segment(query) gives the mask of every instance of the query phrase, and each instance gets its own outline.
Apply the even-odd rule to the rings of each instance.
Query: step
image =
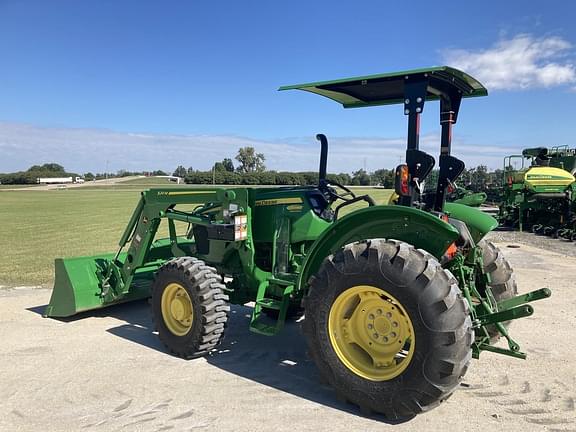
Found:
[[[292,274],[282,274],[281,277],[283,278],[272,277],[268,278],[268,281],[273,284],[284,286],[294,285],[295,282],[297,278],[297,276]]]
[[[262,307],[264,307],[268,309],[280,310],[282,306],[282,301],[269,298],[264,298],[256,301],[256,304]]]

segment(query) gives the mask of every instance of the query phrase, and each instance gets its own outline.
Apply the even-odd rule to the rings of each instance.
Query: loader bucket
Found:
[[[63,259],[59,258],[55,260],[55,279],[54,286],[50,301],[44,312],[44,317],[68,317],[81,312],[102,308],[113,304],[146,298],[150,295],[149,288],[152,272],[150,271],[137,273],[127,293],[110,300],[102,295],[102,286],[99,274],[103,267],[104,263],[113,259],[115,254],[104,254],[95,256],[68,258]]]

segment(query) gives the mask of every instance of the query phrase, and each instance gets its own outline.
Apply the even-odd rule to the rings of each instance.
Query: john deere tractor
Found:
[[[170,353],[187,359],[209,354],[223,339],[231,304],[253,303],[250,331],[271,336],[280,332],[288,315],[305,314],[303,330],[312,357],[320,371],[340,396],[359,406],[365,412],[378,412],[390,419],[405,419],[439,405],[454,392],[471,363],[483,350],[525,359],[525,355],[507,331],[508,322],[534,313],[528,302],[550,296],[548,289],[518,295],[513,273],[502,253],[483,237],[498,225],[496,219],[468,206],[445,202],[446,189],[464,169],[464,163],[451,155],[451,132],[463,98],[486,96],[487,90],[471,76],[450,67],[432,68],[283,87],[279,90],[299,89],[328,97],[347,108],[399,104],[408,119],[406,162],[396,169],[397,205],[377,205],[373,200],[326,178],[328,142],[324,135],[317,135],[321,145],[318,185],[312,186],[273,188],[177,188],[144,190],[115,253],[86,257],[57,259],[54,292],[45,313],[50,317],[64,317],[118,303],[151,297],[152,313],[160,339]],[[425,102],[440,100],[441,134],[438,181],[434,192],[423,194],[424,181],[435,165],[435,158],[419,149],[419,125]],[[168,238],[156,240],[160,225],[166,222]],[[364,207],[342,216],[347,205],[365,203]],[[506,345],[495,346],[501,336]]]
[[[547,147],[524,149],[521,155],[515,155],[507,156],[504,160],[504,179],[503,198],[500,208],[499,216],[500,222],[507,226],[518,227],[520,231],[528,229],[535,233],[556,236],[564,236],[571,240],[575,232],[576,222],[574,215],[574,189],[576,185],[574,175],[558,166],[564,164],[558,157],[551,157]],[[552,159],[556,166],[551,166]]]
[[[487,198],[487,194],[484,192],[475,192],[472,190],[455,185],[453,187],[449,186],[448,191],[447,199],[448,201],[465,205],[472,207],[479,207],[486,202]]]

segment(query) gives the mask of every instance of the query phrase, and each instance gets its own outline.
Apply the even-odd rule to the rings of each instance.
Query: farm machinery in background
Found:
[[[486,202],[487,198],[487,194],[484,192],[476,192],[472,190],[458,186],[459,185],[453,184],[455,185],[449,185],[447,199],[448,201],[472,207],[480,207]]]
[[[464,163],[451,155],[451,136],[463,98],[486,96],[488,91],[472,77],[451,67],[439,67],[284,87],[280,90],[303,90],[330,98],[347,108],[399,104],[409,121],[405,163],[396,168],[397,205],[378,205],[367,195],[359,195],[326,177],[328,142],[324,135],[317,135],[321,145],[319,177],[317,186],[266,188],[190,188],[152,189],[144,191],[114,253],[84,257],[55,259],[55,286],[45,314],[50,317],[68,317],[81,312],[138,299],[151,298],[151,310],[159,338],[170,353],[188,359],[212,353],[223,339],[231,304],[253,303],[249,329],[257,334],[272,336],[280,332],[288,316],[304,314],[303,328],[309,351],[321,374],[340,397],[358,405],[363,412],[378,412],[390,420],[405,419],[436,407],[456,390],[472,359],[487,351],[523,359],[525,355],[507,330],[510,321],[534,314],[531,302],[551,295],[547,288],[518,295],[512,269],[500,251],[484,237],[497,226],[497,220],[475,208],[445,201],[447,188],[462,174]],[[419,148],[420,118],[426,102],[440,100],[441,135],[438,177],[434,191],[423,194],[424,183],[437,161]],[[365,206],[342,217],[342,209],[361,201]],[[168,239],[155,239],[161,223],[167,224]],[[506,344],[495,345],[501,336]]]
[[[565,170],[569,172],[574,176],[576,173],[576,148],[571,148],[567,145],[560,146],[555,146],[548,150],[548,155],[550,162],[550,166],[560,168]]]
[[[568,240],[576,240],[576,220],[575,213],[576,185],[574,175],[568,170],[576,171],[574,152],[565,147],[556,147],[549,151],[546,147],[524,149],[521,155],[512,155],[504,158],[504,182],[502,200],[498,217],[503,226],[517,227],[520,231],[529,230],[537,234],[541,234],[564,238]]]

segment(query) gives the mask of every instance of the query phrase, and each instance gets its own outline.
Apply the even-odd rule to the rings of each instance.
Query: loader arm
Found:
[[[152,189],[142,192],[140,199],[119,241],[119,248],[115,254],[104,254],[84,257],[55,259],[55,283],[50,302],[45,311],[45,316],[58,317],[72,316],[80,312],[104,307],[113,304],[150,297],[149,289],[154,273],[166,260],[191,253],[195,240],[187,236],[178,235],[175,222],[178,221],[206,228],[207,236],[210,240],[242,241],[248,238],[245,213],[249,211],[247,190],[207,189],[179,189]],[[167,219],[169,238],[155,240],[162,220]],[[186,205],[186,210],[179,210],[178,205]]]

